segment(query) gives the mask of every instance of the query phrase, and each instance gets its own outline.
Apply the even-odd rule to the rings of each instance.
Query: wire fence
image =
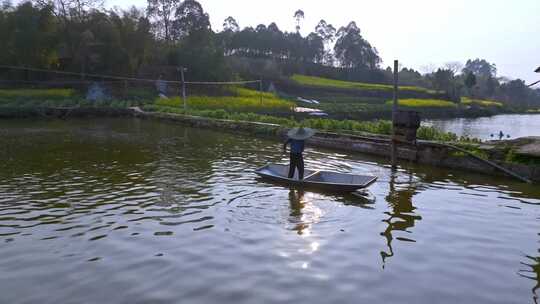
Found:
[[[260,101],[263,102],[263,80],[229,81],[220,82],[216,81],[207,81],[171,80],[171,74],[168,79],[163,75],[152,77],[129,77],[125,76],[74,72],[5,65],[0,65],[0,89],[18,89],[22,90],[29,89],[73,89],[81,99],[92,100],[103,99],[126,100],[143,103],[152,101],[159,97],[170,97],[181,96],[185,100],[190,96],[196,95],[209,96],[232,96],[236,93],[235,88],[246,88],[259,92]],[[173,69],[180,70],[174,67],[167,67]]]

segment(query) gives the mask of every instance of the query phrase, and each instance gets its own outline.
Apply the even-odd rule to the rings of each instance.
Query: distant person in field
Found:
[[[504,136],[504,133],[501,131],[500,130],[498,137],[499,135],[499,140],[502,140]]]
[[[291,130],[287,133],[288,138],[283,147],[283,151],[286,152],[287,147],[290,143],[290,162],[289,169],[288,178],[292,179],[295,173],[295,169],[299,170],[298,171],[298,177],[301,181],[304,177],[304,164],[303,155],[305,144],[305,140],[313,136],[315,133],[314,129],[299,127],[301,128],[295,128]]]

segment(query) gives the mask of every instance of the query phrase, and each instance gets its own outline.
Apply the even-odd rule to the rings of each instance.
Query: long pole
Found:
[[[182,90],[182,94],[184,109],[185,112],[187,109],[186,93],[185,80],[184,73],[185,69],[184,67],[180,67],[181,74]]]
[[[392,128],[391,151],[391,163],[393,169],[397,168],[397,152],[398,154],[397,147],[395,127],[395,119],[397,114],[398,108],[398,60],[394,60],[394,86],[393,95],[392,118]]]
[[[262,106],[263,100],[263,85],[262,80],[263,79],[259,80],[259,84],[260,98],[260,102]]]

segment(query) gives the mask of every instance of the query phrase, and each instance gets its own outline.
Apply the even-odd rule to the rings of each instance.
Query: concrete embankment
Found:
[[[491,175],[506,175],[503,171],[477,158],[458,154],[451,146],[429,141],[418,141],[416,145],[400,145],[398,149],[398,156],[401,160],[453,169],[457,169]],[[142,118],[170,121],[198,128],[206,128],[224,131],[247,133],[260,136],[283,139],[287,130],[279,125],[254,122],[246,122],[222,120],[165,113],[134,111],[135,115]],[[386,136],[365,136],[349,135],[326,132],[320,132],[315,136],[308,140],[308,144],[313,146],[375,155],[390,158],[390,139]],[[540,183],[540,165],[526,165],[502,162],[497,162],[497,165],[514,172],[525,178]]]

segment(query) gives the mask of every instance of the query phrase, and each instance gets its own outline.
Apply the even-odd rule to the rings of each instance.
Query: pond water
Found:
[[[540,290],[540,187],[521,184],[505,178],[496,178],[407,164],[393,173],[385,159],[308,148],[306,158],[308,167],[345,172],[374,174],[380,178],[370,189],[377,201],[371,203],[353,196],[297,191],[257,180],[253,170],[269,162],[286,162],[287,156],[280,153],[280,142],[187,128],[172,124],[134,119],[91,119],[63,121],[0,121],[0,299],[0,303],[415,303],[531,303],[537,300]]]
[[[491,140],[498,139],[498,134],[502,131],[504,135],[504,139],[511,139],[530,136],[540,136],[540,114],[508,114],[504,115],[498,115],[490,117],[472,118],[462,118],[439,120],[429,120],[423,123],[424,125],[433,126],[441,130],[455,133],[459,136],[465,136],[478,138],[484,140]]]

